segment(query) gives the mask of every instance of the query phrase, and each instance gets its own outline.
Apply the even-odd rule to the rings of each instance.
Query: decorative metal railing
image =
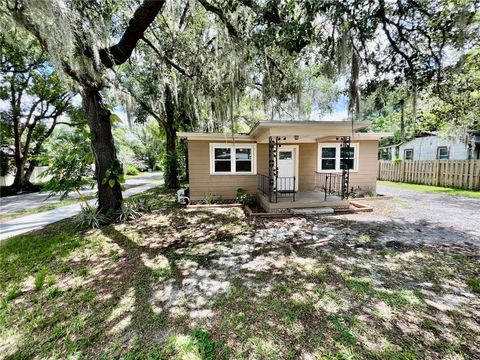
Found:
[[[265,196],[269,196],[270,192],[270,181],[268,176],[261,174],[257,174],[257,189]]]
[[[344,177],[342,173],[331,173],[315,172],[315,188],[323,191],[325,195],[325,201],[328,195],[334,195],[339,196],[343,199],[349,196],[344,192]]]
[[[275,191],[276,199],[278,202],[278,197],[292,197],[292,200],[295,201],[296,189],[296,178],[294,177],[277,177],[276,180],[276,184]]]
[[[296,191],[296,177],[277,177],[273,179],[270,179],[269,176],[262,174],[257,174],[257,188],[264,196],[268,196],[270,202],[278,202],[278,198],[284,198],[291,197],[293,202],[295,201]]]

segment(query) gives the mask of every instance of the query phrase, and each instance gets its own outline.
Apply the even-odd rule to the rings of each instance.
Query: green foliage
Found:
[[[52,299],[60,295],[61,293],[60,289],[56,286],[52,286],[47,289],[47,298]]]
[[[239,187],[236,191],[236,198],[237,202],[250,207],[256,205],[256,196],[248,193],[243,189]]]
[[[215,201],[215,195],[211,193],[206,193],[204,197],[203,203],[204,202],[206,204],[213,204]]]
[[[54,275],[48,275],[46,278],[46,283],[47,287],[51,287],[52,286],[56,283],[56,279]]]
[[[473,277],[467,280],[467,285],[471,288],[473,292],[480,294],[480,278],[477,278]]]
[[[43,269],[36,274],[34,282],[34,289],[37,291],[41,290],[43,288],[45,281],[47,273],[47,270]]]
[[[124,202],[121,208],[118,213],[117,220],[121,222],[123,222],[137,219],[138,218],[142,215],[142,210],[146,209],[143,207],[139,204],[135,202]]]
[[[391,161],[394,166],[398,166],[402,164],[402,159],[400,158],[395,158],[397,159],[392,159],[392,161]]]
[[[117,126],[113,131],[117,147],[119,151],[119,157],[124,164],[130,164],[143,171],[149,169],[155,170],[164,151],[164,136],[156,120],[151,120],[144,124],[135,124],[135,126],[130,128]]]
[[[9,287],[4,297],[4,299],[7,303],[8,302],[18,297],[22,294],[22,292],[18,286],[19,285],[14,284]]]
[[[370,197],[374,197],[377,196],[377,192],[372,188],[368,188],[365,190],[365,194]]]
[[[62,200],[68,196],[70,192],[74,191],[78,193],[84,187],[93,187],[94,183],[92,165],[94,160],[90,148],[88,140],[83,129],[69,129],[63,131],[56,135],[54,139],[48,145],[49,148],[51,165],[43,174],[43,176],[52,176],[45,184],[43,190],[50,192],[49,196],[60,194]]]
[[[2,150],[0,164],[0,176],[4,175],[8,169],[4,149],[15,148],[14,155],[17,159],[11,164],[18,167],[16,171],[26,173],[25,164],[35,165],[36,157],[44,152],[45,141],[51,136],[59,121],[59,117],[69,112],[71,95],[68,89],[69,85],[66,81],[60,79],[54,68],[47,62],[45,54],[38,41],[23,32],[15,31],[9,31],[0,33],[0,70],[2,74],[2,81],[0,85],[0,97],[8,106],[0,111],[0,146]],[[20,187],[26,184],[15,184]]]
[[[102,179],[101,184],[103,185],[107,184],[110,188],[113,188],[117,184],[121,186],[121,184],[125,183],[123,168],[120,163],[118,159],[115,159],[111,167],[105,171],[105,173]]]
[[[89,229],[95,228],[99,228],[103,225],[109,223],[110,217],[106,214],[101,213],[96,209],[88,206],[82,206],[80,213],[75,217],[75,221],[77,228],[84,230]]]
[[[349,327],[345,318],[336,314],[328,316],[328,320],[332,323],[334,327],[337,331],[336,339],[346,344],[352,345],[356,345],[357,341],[353,330]]]
[[[126,166],[126,171],[125,171],[127,175],[138,175],[139,173],[139,171],[134,165],[130,164]]]

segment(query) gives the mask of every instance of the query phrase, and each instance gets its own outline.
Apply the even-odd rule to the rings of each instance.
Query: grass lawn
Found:
[[[433,193],[441,193],[451,195],[463,196],[468,197],[475,198],[480,197],[480,191],[476,190],[467,190],[452,188],[444,187],[440,187],[425,185],[404,183],[385,181],[378,181],[378,184],[394,187],[407,190],[413,190],[426,192]]]
[[[11,359],[35,358],[146,359],[388,359],[476,358],[480,353],[480,308],[479,251],[471,246],[417,246],[381,240],[392,227],[392,222],[362,222],[334,217],[273,219],[254,222],[246,219],[240,208],[191,210],[175,205],[175,197],[158,188],[141,195],[157,210],[137,220],[80,233],[74,227],[71,220],[62,222],[30,235],[19,236],[0,243],[0,358]],[[403,235],[419,236],[415,228],[403,228]]]

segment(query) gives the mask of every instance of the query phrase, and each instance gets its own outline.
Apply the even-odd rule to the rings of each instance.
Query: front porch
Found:
[[[257,196],[259,203],[266,212],[275,212],[276,210],[283,209],[328,207],[333,208],[349,208],[349,202],[347,198],[342,200],[341,196],[331,195],[327,195],[326,198],[324,193],[320,191],[299,191],[295,192],[295,197],[294,199],[291,193],[288,197],[280,196],[276,198],[276,202],[270,200],[268,195],[258,191]]]
[[[261,206],[268,212],[280,209],[291,209],[324,207],[337,208],[348,208],[349,166],[342,166],[341,172],[317,171],[317,157],[309,161],[309,156],[312,152],[299,152],[300,148],[298,145],[292,145],[286,137],[269,137],[268,158],[268,174],[258,173],[257,197]],[[350,137],[346,136],[342,137],[338,136],[336,140],[341,141],[339,153],[343,164],[349,163],[350,157],[350,151],[340,151],[346,149],[350,149]],[[303,178],[298,178],[300,173]],[[328,169],[335,169],[328,166]]]

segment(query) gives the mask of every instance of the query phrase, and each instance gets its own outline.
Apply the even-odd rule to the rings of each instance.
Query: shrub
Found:
[[[213,204],[215,199],[215,196],[211,193],[206,193],[204,199],[204,203],[207,204]]]
[[[140,209],[140,208],[137,203],[133,202],[123,202],[122,207],[119,211],[117,219],[118,221],[123,222],[136,219],[140,217],[142,215]]]
[[[126,166],[126,174],[129,175],[138,175],[139,173],[139,171],[134,165],[130,164]]]
[[[45,282],[47,271],[43,269],[44,270],[39,271],[36,276],[35,279],[35,284],[34,289],[37,291],[41,290]]]
[[[77,228],[84,229],[98,228],[104,224],[108,223],[109,217],[101,213],[96,209],[91,207],[83,206],[82,205],[80,213],[77,216],[75,220]]]
[[[252,206],[256,205],[256,196],[248,193],[243,189],[239,188],[236,191],[236,201],[246,206]]]
[[[375,190],[371,188],[367,188],[369,189],[366,189],[365,194],[370,197],[374,197],[378,195],[377,194]]]

